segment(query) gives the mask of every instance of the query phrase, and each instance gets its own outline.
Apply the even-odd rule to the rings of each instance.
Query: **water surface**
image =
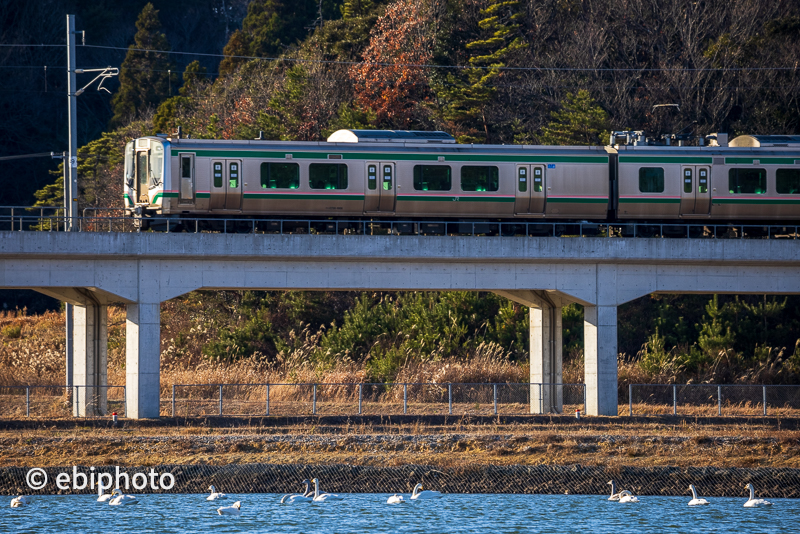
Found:
[[[172,495],[139,495],[140,503],[134,506],[109,506],[88,495],[34,497],[35,503],[27,507],[11,509],[9,496],[0,514],[0,532],[17,533],[101,532],[130,533],[179,533],[202,532],[225,533],[435,533],[610,532],[652,533],[668,531],[687,533],[730,532],[790,532],[800,530],[800,499],[770,499],[773,507],[749,509],[742,506],[747,498],[710,498],[711,506],[690,507],[686,505],[690,497],[641,496],[639,504],[610,503],[605,496],[477,494],[447,494],[440,499],[393,505],[385,504],[389,494],[342,494],[340,501],[287,506],[279,503],[281,495],[271,494],[245,494],[232,496],[226,501],[209,502],[200,494],[176,494]],[[242,501],[242,515],[237,517],[217,515],[216,507],[232,504],[236,500]]]

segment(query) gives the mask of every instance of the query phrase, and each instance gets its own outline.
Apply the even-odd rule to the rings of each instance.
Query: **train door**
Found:
[[[194,165],[194,153],[181,153],[179,156],[180,167],[179,172],[179,204],[193,204],[195,187],[194,178],[195,174]]]
[[[546,200],[545,191],[545,174],[543,166],[535,165],[518,165],[516,171],[515,214],[527,214],[532,213],[537,214],[544,213]]]
[[[681,203],[680,212],[681,216],[705,215],[709,214],[710,200],[709,177],[710,175],[709,168],[701,166],[681,166],[681,173],[682,178],[681,185]]]
[[[148,191],[149,193],[149,149],[138,150],[136,154],[136,202],[139,203],[149,204]]]
[[[241,171],[241,160],[212,160],[211,165],[212,173],[212,177],[210,201],[210,209],[215,209],[236,210],[241,209],[242,190]]]
[[[395,167],[394,163],[388,162],[368,162],[366,165],[366,176],[367,180],[365,194],[365,204],[364,211],[370,213],[393,213],[395,210],[396,188],[395,181]]]

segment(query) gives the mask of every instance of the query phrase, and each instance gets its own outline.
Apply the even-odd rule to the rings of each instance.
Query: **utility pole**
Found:
[[[77,116],[76,75],[75,70],[76,66],[75,29],[74,15],[67,14],[67,34],[68,92],[69,146],[68,157],[64,158],[65,188],[65,208],[67,219],[67,231],[75,230],[77,206]],[[65,347],[66,353],[66,380],[67,392],[71,397],[73,382],[73,361],[74,347],[73,332],[74,328],[73,317],[73,305],[67,301],[65,307],[66,323],[65,327],[66,331]]]

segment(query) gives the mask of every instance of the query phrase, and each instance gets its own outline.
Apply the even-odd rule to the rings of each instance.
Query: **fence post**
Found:
[[[404,383],[404,390],[403,409],[403,414],[406,415],[407,413],[407,383]]]
[[[718,385],[718,416],[721,416],[721,404],[722,406],[721,399],[721,385]]]
[[[176,412],[175,407],[176,401],[176,388],[175,384],[173,384],[172,389],[171,408],[172,406],[172,416],[174,419]],[[127,415],[127,410],[126,413]]]
[[[633,417],[631,416],[633,415],[632,408],[632,392],[633,384],[629,384],[629,416]],[[584,396],[585,394],[585,385],[584,387]],[[585,405],[584,408],[585,410]]]
[[[266,415],[269,415],[270,409],[270,385],[266,383]]]
[[[80,412],[80,399],[79,390],[78,386],[74,386],[73,399],[74,399],[75,411],[75,416],[78,417]]]
[[[498,412],[497,399],[497,384],[493,384],[493,399],[494,409],[494,413],[496,416]]]
[[[677,385],[673,383],[673,415],[677,415]]]
[[[766,385],[762,385],[763,393],[763,415],[767,417],[767,392]]]
[[[222,416],[223,414],[223,385],[219,383],[219,415]]]
[[[448,412],[451,416],[452,412],[452,384],[448,382]]]
[[[127,400],[126,387],[122,385],[123,389],[123,406],[125,417],[127,417]],[[160,404],[160,394],[159,396],[159,406]]]
[[[539,394],[539,414],[543,414],[543,384],[539,384],[538,386]]]
[[[317,388],[317,384],[313,384],[313,395],[312,414],[316,416],[316,406]]]
[[[358,400],[358,414],[361,415],[362,413],[362,399],[363,393],[362,388],[363,390],[363,384],[359,384],[358,387],[358,393],[359,391]]]
[[[583,387],[583,413],[586,414],[587,408],[587,402],[586,395],[587,397],[586,389],[586,385],[584,382]]]
[[[26,386],[26,417],[30,417],[30,386]]]

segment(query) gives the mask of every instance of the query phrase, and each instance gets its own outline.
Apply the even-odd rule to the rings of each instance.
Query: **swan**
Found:
[[[395,494],[391,496],[387,499],[387,504],[400,504],[406,502],[403,496],[401,495]]]
[[[423,490],[423,485],[419,482],[414,488],[411,497],[412,500],[425,499],[437,498],[441,497],[441,493],[437,491],[427,490]]]
[[[695,486],[692,484],[690,484],[688,489],[692,492],[693,498],[689,501],[688,506],[706,505],[710,505],[710,502],[702,498],[698,498]]]
[[[305,502],[312,502],[313,500],[312,494],[314,493],[309,490],[310,483],[308,479],[306,479],[302,482],[305,486],[305,490],[300,494],[287,494],[283,496],[280,502],[282,504],[291,504]]]
[[[749,489],[750,493],[749,500],[744,503],[743,507],[754,507],[771,506],[772,503],[763,499],[756,499],[755,496],[754,486],[749,482],[745,487],[745,489]]]
[[[241,501],[237,501],[230,506],[222,507],[217,509],[218,515],[237,515],[237,516],[241,514]]]
[[[32,503],[32,498],[28,496],[21,495],[11,500],[10,506],[13,508],[26,506]]]
[[[112,498],[112,494],[105,494],[104,491],[105,488],[102,485],[98,484],[98,495],[97,502],[105,502],[111,499]]]
[[[616,489],[616,485],[614,480],[610,480],[607,484],[611,485],[611,494],[609,498],[607,499],[610,501],[619,501],[620,497],[620,493],[618,493]]]
[[[633,495],[630,491],[624,490],[619,493],[619,503],[638,503],[639,501],[637,497]]]
[[[319,482],[317,478],[311,480],[314,484],[315,488],[313,500],[315,502],[324,502],[330,500],[339,500],[340,498],[337,494],[330,494],[326,493],[320,494],[319,486]]]
[[[207,498],[206,500],[209,501],[227,499],[227,495],[223,493],[218,493],[214,485],[210,485],[208,489],[211,493]]]
[[[112,491],[111,497],[113,497],[108,501],[109,505],[115,506],[120,505],[130,505],[137,504],[139,502],[135,496],[123,494],[118,487]]]

